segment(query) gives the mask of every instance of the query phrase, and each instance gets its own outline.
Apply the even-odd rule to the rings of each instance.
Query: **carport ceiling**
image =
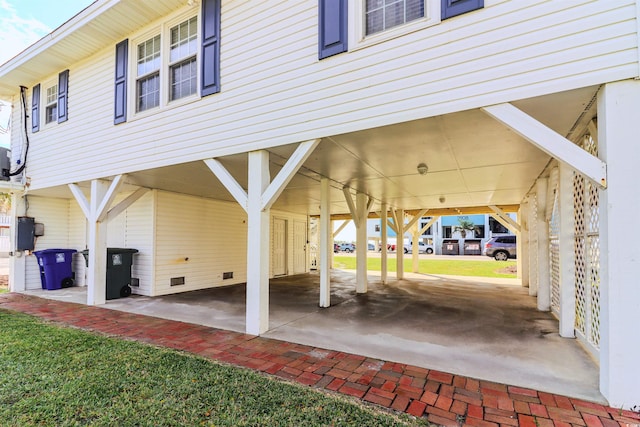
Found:
[[[376,200],[375,210],[383,200],[393,207],[407,209],[438,208],[501,205],[518,205],[550,160],[549,156],[480,110],[471,110],[324,138],[289,184],[273,208],[314,215],[319,214],[320,202],[319,180],[321,176],[329,177],[331,184],[331,213],[349,213],[342,191],[343,185],[368,194]],[[235,200],[202,161],[198,161],[128,174],[126,180],[131,184],[229,201]],[[562,135],[569,135],[580,120],[593,117],[594,99],[597,86],[516,102],[516,106]],[[242,186],[247,188],[247,154],[236,154],[219,159]],[[272,178],[295,150],[296,144],[269,148]],[[417,170],[418,163],[427,163],[428,174],[420,175]]]

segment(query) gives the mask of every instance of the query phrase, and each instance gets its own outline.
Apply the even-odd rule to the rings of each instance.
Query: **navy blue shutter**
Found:
[[[127,70],[128,48],[128,39],[126,39],[116,45],[115,70],[115,88],[114,111],[114,124],[126,122],[127,118],[127,113],[126,109],[127,103]]]
[[[201,13],[202,29],[201,64],[201,95],[202,97],[216,93],[220,91],[220,33],[221,11],[221,0],[203,0]]]
[[[57,106],[58,118],[57,122],[60,123],[64,122],[68,120],[68,96],[69,74],[69,70],[65,70],[59,74],[58,85],[58,102]]]
[[[484,0],[442,0],[442,5],[441,18],[442,20],[466,13],[475,10],[480,9],[484,7]]]
[[[39,109],[40,97],[40,83],[32,88],[32,106],[31,113],[32,133],[38,132],[40,125],[40,113]]]
[[[348,51],[348,35],[347,31],[348,25],[348,0],[319,0],[319,60],[324,58]]]

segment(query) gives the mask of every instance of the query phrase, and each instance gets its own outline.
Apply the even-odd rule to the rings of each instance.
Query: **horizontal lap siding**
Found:
[[[160,295],[246,282],[246,243],[247,235],[246,214],[238,204],[211,200],[197,197],[158,191],[156,222],[156,246],[155,295]],[[175,277],[185,277],[185,285],[170,287],[170,280]],[[233,272],[233,279],[222,280],[223,272]]]
[[[69,122],[49,127],[34,135],[29,168],[34,188],[206,158],[223,150],[243,151],[331,135],[613,81],[638,76],[638,41],[635,3],[631,0],[552,2],[515,2],[485,1],[486,8],[444,21],[436,25],[384,42],[317,61],[317,1],[276,2],[222,2],[221,93],[116,126],[113,125],[113,96],[114,44],[81,64],[70,65]],[[65,174],[60,174],[59,165],[65,163]]]

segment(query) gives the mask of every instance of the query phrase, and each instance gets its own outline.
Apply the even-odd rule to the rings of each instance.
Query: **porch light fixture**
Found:
[[[420,175],[426,175],[428,171],[428,167],[425,163],[421,163],[417,165],[417,170]]]

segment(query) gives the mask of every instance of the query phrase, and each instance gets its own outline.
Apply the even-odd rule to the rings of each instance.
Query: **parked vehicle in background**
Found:
[[[498,261],[505,261],[511,258],[517,258],[516,240],[516,236],[511,235],[509,236],[500,236],[492,238],[485,244],[483,254],[493,258]]]
[[[336,243],[334,243],[334,253],[336,253],[340,252],[340,245]]]
[[[339,247],[339,250],[343,252],[351,253],[355,251],[356,247],[353,243],[341,243]]]
[[[387,252],[394,252],[396,249],[396,245],[394,244],[387,244]],[[382,247],[381,246],[378,250],[380,253],[382,249]]]
[[[375,249],[375,245],[370,243],[368,243],[368,251],[374,251]]]
[[[434,250],[433,247],[426,244],[422,242],[418,242],[418,253],[427,254],[433,254]],[[412,251],[413,247],[411,243],[409,244],[405,244],[404,247],[404,253],[407,254],[412,253]]]

